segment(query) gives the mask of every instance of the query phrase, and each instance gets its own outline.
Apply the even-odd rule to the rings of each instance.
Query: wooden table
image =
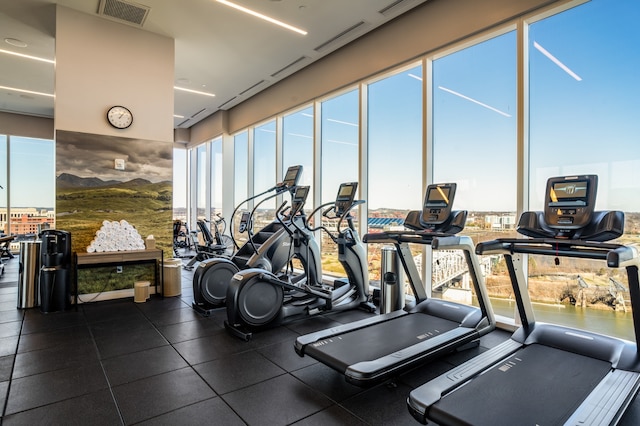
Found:
[[[80,253],[74,252],[73,258],[74,260],[74,293],[76,308],[78,303],[78,290],[77,273],[78,269],[107,266],[114,266],[126,264],[140,264],[153,263],[157,266],[154,269],[154,277],[155,291],[157,292],[159,279],[163,279],[163,269],[164,263],[163,250],[159,249],[144,250],[92,253]]]

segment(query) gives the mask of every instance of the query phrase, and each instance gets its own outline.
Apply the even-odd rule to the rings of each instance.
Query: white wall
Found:
[[[55,129],[132,138],[173,142],[174,78],[174,40],[170,38],[59,6],[56,8],[56,54],[54,122]],[[134,122],[128,129],[120,130],[111,127],[106,120],[107,109],[114,105],[124,105],[133,112]]]

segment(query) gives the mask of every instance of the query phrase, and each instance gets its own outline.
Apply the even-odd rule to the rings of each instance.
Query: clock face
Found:
[[[107,117],[110,124],[116,128],[121,129],[128,128],[132,124],[133,120],[133,116],[130,110],[125,107],[121,106],[113,106],[108,110]]]

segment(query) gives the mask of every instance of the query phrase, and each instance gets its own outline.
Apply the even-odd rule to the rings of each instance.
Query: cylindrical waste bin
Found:
[[[402,271],[395,247],[391,246],[384,246],[381,250],[381,268],[380,301],[380,312],[381,314],[403,309],[404,299],[404,280]]]
[[[181,294],[181,280],[182,260],[178,258],[173,258],[164,261],[163,268],[163,272],[164,280],[162,290],[163,296],[168,297],[177,296]]]
[[[40,247],[41,245],[40,241],[20,241],[19,268],[18,293],[17,308],[21,309],[34,307],[39,305],[40,301],[39,292]]]

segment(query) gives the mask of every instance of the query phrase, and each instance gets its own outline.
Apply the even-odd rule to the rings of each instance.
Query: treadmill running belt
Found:
[[[349,366],[358,362],[375,360],[431,338],[460,326],[458,322],[448,320],[422,313],[412,313],[368,327],[361,328],[344,334],[331,337],[306,346],[305,353],[312,357],[317,359],[337,370],[344,373]]]
[[[537,344],[533,344],[520,350],[507,359],[438,401],[429,409],[429,418],[438,423],[460,425],[464,424],[481,425],[555,425],[564,423],[593,389],[611,369],[611,363]]]

